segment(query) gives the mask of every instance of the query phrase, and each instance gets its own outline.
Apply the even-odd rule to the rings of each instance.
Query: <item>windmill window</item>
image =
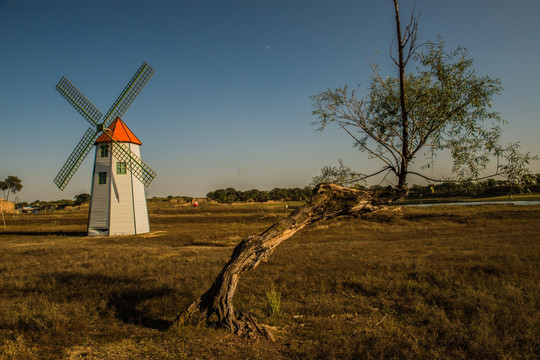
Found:
[[[124,162],[118,162],[116,163],[117,167],[117,174],[126,174],[126,163]]]
[[[98,175],[98,184],[106,184],[107,173],[105,172],[99,172]]]
[[[104,145],[100,147],[101,153],[100,152],[100,157],[108,157],[108,146],[106,145]]]

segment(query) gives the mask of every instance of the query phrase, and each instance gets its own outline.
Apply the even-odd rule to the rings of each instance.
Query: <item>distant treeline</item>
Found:
[[[304,201],[310,199],[312,196],[312,187],[305,187],[303,188],[276,188],[269,191],[255,189],[244,191],[237,190],[233,188],[219,189],[208,193],[206,197],[210,200],[213,200],[220,203],[245,202],[264,202],[272,200],[275,201]]]
[[[74,200],[68,199],[57,200],[51,201],[44,201],[36,200],[30,203],[26,202],[20,202],[16,203],[16,208],[27,207],[47,207],[57,209],[62,209],[68,206],[76,206],[91,202],[90,201],[91,196],[87,193],[83,193],[75,196]]]
[[[475,182],[464,181],[460,182],[445,182],[436,184],[420,185],[413,185],[410,189],[408,198],[412,199],[425,198],[439,198],[464,196],[479,197],[501,196],[523,192],[540,193],[540,174],[531,177],[525,186],[519,188],[505,181],[492,179]],[[208,193],[206,198],[221,203],[244,202],[263,202],[271,200],[276,201],[304,201],[309,199],[313,196],[311,187],[306,187],[302,188],[276,188],[270,191],[259,190],[255,189],[244,191],[237,190],[233,188],[219,189]],[[356,187],[361,190],[383,191],[388,188],[380,185],[374,185],[369,187],[361,186]]]
[[[424,186],[414,185],[410,188],[409,197],[411,199],[423,198],[454,197],[460,196],[483,197],[501,196],[526,192],[535,193],[540,193],[540,174],[537,174],[526,184],[521,187],[511,184],[506,181],[491,179],[475,182],[446,182]]]
[[[457,197],[461,196],[482,197],[501,196],[523,192],[540,193],[540,174],[536,174],[525,180],[525,185],[519,188],[505,181],[492,179],[476,182],[445,182],[436,184],[420,185],[411,185],[408,199]],[[233,188],[221,189],[209,192],[206,196],[208,200],[212,200],[221,203],[246,202],[287,201],[306,201],[312,197],[312,187],[307,186],[303,188],[276,188],[269,191],[253,189],[245,191],[237,190]],[[43,201],[37,200],[31,203],[23,202],[17,202],[16,207],[29,206],[47,206],[61,209],[67,206],[81,205],[90,201],[90,195],[85,193],[74,196],[74,200],[67,199],[52,201]],[[173,199],[179,199],[185,202],[189,202],[194,198],[186,196],[175,196],[170,195],[166,198],[152,198],[151,200],[167,201]],[[389,188],[379,185],[374,185],[369,187],[360,186],[356,187],[361,190],[383,191]]]

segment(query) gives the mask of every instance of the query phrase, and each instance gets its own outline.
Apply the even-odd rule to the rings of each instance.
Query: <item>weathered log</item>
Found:
[[[314,188],[314,196],[311,201],[291,214],[286,218],[270,227],[258,236],[252,236],[241,241],[235,248],[228,263],[224,267],[214,281],[210,288],[188,307],[179,314],[173,322],[172,327],[188,324],[194,325],[215,323],[227,327],[231,332],[241,336],[273,338],[266,325],[261,325],[252,317],[234,309],[233,299],[240,276],[245,272],[256,267],[262,262],[266,262],[275,249],[279,244],[307,226],[316,222],[346,215],[358,216],[379,209],[401,195],[393,194],[382,197],[376,196],[371,192],[346,188],[332,184],[320,184]],[[212,321],[211,317],[218,318]]]

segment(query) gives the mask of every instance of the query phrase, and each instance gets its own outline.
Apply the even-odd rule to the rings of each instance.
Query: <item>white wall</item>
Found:
[[[126,174],[117,174],[117,163],[118,159],[111,155],[109,164],[110,168],[109,172],[111,175],[110,188],[109,219],[109,235],[137,234],[150,232],[146,202],[145,188],[143,184],[127,170]],[[123,143],[136,155],[140,158],[140,145],[129,143]]]
[[[111,172],[110,170],[111,154],[109,150],[109,157],[100,157],[99,143],[96,147],[94,169],[92,182],[91,201],[88,230],[88,236],[101,236],[108,235],[110,220],[110,212],[109,201],[111,185]],[[99,172],[107,172],[107,184],[98,184],[99,180]]]

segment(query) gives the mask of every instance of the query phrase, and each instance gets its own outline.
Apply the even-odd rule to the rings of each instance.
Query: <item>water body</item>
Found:
[[[540,201],[514,201],[510,200],[508,201],[486,201],[456,202],[440,203],[418,204],[404,204],[399,206],[407,206],[428,207],[433,206],[454,205],[464,206],[481,205],[509,205],[507,204],[516,205],[540,205]]]

